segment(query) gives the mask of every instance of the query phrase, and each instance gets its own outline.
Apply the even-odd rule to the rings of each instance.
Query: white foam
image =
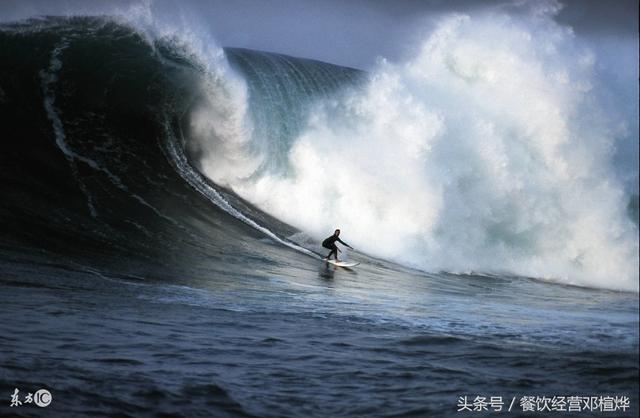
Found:
[[[292,169],[289,177],[266,173],[249,177],[245,166],[226,166],[222,174],[215,172],[220,158],[212,153],[201,162],[207,175],[230,186],[234,191],[271,214],[318,238],[340,226],[347,241],[365,252],[427,270],[503,272],[555,280],[572,284],[638,291],[638,239],[636,226],[627,218],[625,197],[609,166],[614,143],[606,113],[598,107],[593,95],[595,55],[580,46],[570,29],[556,24],[548,11],[539,11],[531,16],[515,17],[502,14],[458,15],[445,17],[408,62],[398,63],[381,62],[364,91],[347,95],[343,100],[319,104],[310,119],[308,128],[297,140],[287,155]]]

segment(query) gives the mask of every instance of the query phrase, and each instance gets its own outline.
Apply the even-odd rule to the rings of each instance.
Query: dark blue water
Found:
[[[47,387],[56,399],[46,411],[48,416],[129,414],[134,417],[172,412],[178,416],[456,416],[459,396],[501,396],[508,399],[525,396],[580,396],[621,395],[631,397],[634,410],[637,406],[638,370],[638,295],[557,286],[525,279],[415,274],[363,258],[362,268],[352,271],[324,267],[316,260],[258,241],[243,262],[256,270],[234,274],[235,265],[230,261],[227,274],[211,268],[209,275],[185,274],[178,284],[73,271],[52,266],[22,266],[21,274],[2,274],[2,393]],[[3,271],[18,271],[21,267],[4,265]],[[20,412],[41,412],[23,407]]]

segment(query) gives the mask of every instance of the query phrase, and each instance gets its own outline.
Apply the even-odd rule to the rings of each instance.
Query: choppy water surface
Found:
[[[523,279],[469,276],[428,276],[399,271],[388,265],[368,264],[354,271],[326,269],[316,260],[300,258],[297,253],[283,252],[257,263],[255,276],[216,273],[197,279],[185,277],[179,284],[97,276],[48,267],[21,280],[3,277],[2,314],[3,392],[46,386],[56,398],[46,413],[61,416],[71,411],[76,415],[109,414],[152,415],[158,411],[187,416],[455,416],[459,396],[565,396],[628,395],[637,406],[638,370],[637,295],[558,286]]]

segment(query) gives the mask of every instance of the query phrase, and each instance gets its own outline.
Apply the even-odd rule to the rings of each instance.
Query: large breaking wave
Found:
[[[294,80],[301,75],[308,86],[327,85],[331,78],[323,73],[305,74],[282,58],[270,57],[270,62],[238,63],[253,96],[250,119],[261,127],[245,137],[252,150],[231,152],[243,162],[219,169],[229,154],[213,152],[197,161],[204,173],[268,212],[318,238],[339,226],[361,251],[431,271],[510,273],[582,285],[638,290],[638,250],[637,227],[627,214],[628,197],[610,167],[616,133],[605,110],[598,106],[594,73],[596,57],[576,40],[570,29],[556,24],[550,15],[539,14],[526,18],[491,15],[475,16],[457,15],[444,18],[411,59],[401,64],[382,62],[364,85],[308,104],[310,94]],[[307,101],[306,124],[300,128],[300,106],[290,104]],[[198,137],[205,148],[212,143],[210,136]],[[295,129],[286,129],[294,117]]]
[[[369,254],[429,271],[504,273],[548,279],[564,283],[638,291],[638,227],[627,214],[628,197],[610,168],[615,136],[606,111],[598,106],[594,74],[595,56],[581,46],[569,29],[556,24],[549,13],[519,18],[496,14],[477,16],[447,16],[404,64],[383,61],[369,73],[313,61],[254,51],[219,48],[205,33],[163,28],[146,20],[116,24],[110,19],[47,19],[3,27],[4,44],[18,55],[26,45],[38,46],[31,65],[39,80],[37,97],[73,180],[63,187],[77,190],[77,202],[84,201],[89,219],[112,217],[110,229],[122,229],[109,195],[126,194],[132,203],[150,210],[177,230],[186,230],[177,210],[162,210],[163,190],[156,187],[175,173],[220,209],[279,242],[303,252],[310,252],[274,231],[279,227],[234,196],[240,197],[316,240],[340,226],[351,244]],[[129,142],[128,131],[136,131],[136,112],[144,113],[153,123],[148,143]],[[88,54],[107,70],[97,75],[83,67],[82,54]],[[130,113],[113,108],[106,110],[96,101],[117,98],[109,105],[123,105]],[[14,91],[3,85],[2,100],[10,104]],[[77,87],[94,84],[95,99]],[[149,236],[143,220],[130,221]],[[168,173],[155,154],[169,163],[174,173]],[[113,91],[132,95],[127,103]]]

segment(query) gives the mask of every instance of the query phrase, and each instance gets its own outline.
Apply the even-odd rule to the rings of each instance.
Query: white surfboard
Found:
[[[339,261],[324,259],[325,262],[332,264],[337,266],[344,267],[348,268],[356,266],[360,264],[359,262]]]

